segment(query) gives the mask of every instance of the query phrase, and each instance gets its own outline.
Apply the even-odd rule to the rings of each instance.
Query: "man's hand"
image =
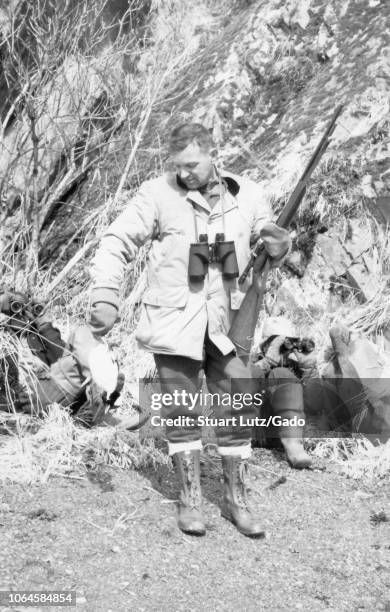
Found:
[[[252,359],[251,368],[252,375],[255,379],[256,377],[263,378],[268,375],[272,368],[279,366],[281,361],[281,348],[286,339],[285,336],[276,336],[271,342],[264,354],[263,358],[255,362],[254,363]]]
[[[102,302],[97,302],[91,307],[90,325],[93,333],[99,336],[104,336],[110,331],[118,319],[118,309],[110,303]]]
[[[263,227],[260,233],[260,237],[263,242],[266,251],[270,259],[271,267],[279,267],[283,262],[291,246],[291,239],[289,233],[286,229],[280,227],[274,223],[269,222]],[[254,265],[254,270],[256,273],[256,262]]]
[[[317,365],[317,356],[316,351],[313,350],[309,352],[299,351],[294,348],[293,353],[297,361],[298,366],[301,372],[302,378],[314,378],[319,376]]]

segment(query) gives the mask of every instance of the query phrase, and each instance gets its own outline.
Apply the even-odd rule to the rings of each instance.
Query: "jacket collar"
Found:
[[[232,177],[226,174],[221,174],[221,176],[223,180],[224,180],[231,195],[236,196],[240,190],[240,186],[238,182]]]
[[[238,182],[232,177],[230,173],[222,169],[218,171],[221,177],[221,178],[226,184],[227,188],[231,195],[236,196],[240,190],[240,186]],[[176,182],[179,187],[187,192],[187,196],[188,194],[194,201],[198,200],[197,196],[200,192],[197,190],[189,190],[180,178],[180,177],[176,175]]]

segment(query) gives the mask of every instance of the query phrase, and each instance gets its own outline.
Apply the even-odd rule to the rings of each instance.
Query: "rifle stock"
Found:
[[[237,357],[243,357],[249,353],[252,341],[252,337],[249,335],[244,335],[247,333],[246,329],[250,333],[255,326],[261,309],[262,298],[257,291],[254,285],[252,284],[246,293],[239,310],[240,316],[236,316],[233,320],[229,333],[229,337],[235,344]],[[245,326],[241,324],[245,322]]]
[[[245,360],[249,358],[255,330],[261,309],[266,288],[266,282],[269,269],[269,260],[265,249],[257,246],[239,280],[242,284],[253,266],[254,269],[252,283],[245,296],[240,307],[233,320],[228,335],[236,348],[236,354]],[[277,219],[276,224],[287,229],[291,223],[305,195],[308,181],[329,143],[329,139],[335,128],[337,120],[343,108],[341,104],[336,109],[323,135],[290,197]]]
[[[257,274],[245,295],[238,312],[234,318],[228,334],[229,338],[234,342],[237,356],[242,358],[249,357],[249,355],[253,339],[253,335],[262,305],[266,287],[266,282],[269,269],[269,261],[266,255],[265,250],[260,256],[264,261],[261,267],[261,273]]]

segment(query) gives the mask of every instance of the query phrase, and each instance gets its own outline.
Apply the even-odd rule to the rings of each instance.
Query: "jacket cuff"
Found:
[[[91,304],[93,305],[99,302],[107,303],[112,305],[119,309],[119,298],[115,290],[107,288],[97,288],[92,290],[91,295]]]

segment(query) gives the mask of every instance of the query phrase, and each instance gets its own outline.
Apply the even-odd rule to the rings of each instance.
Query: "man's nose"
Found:
[[[179,172],[179,177],[183,180],[184,180],[190,176],[190,172],[189,171],[185,169],[181,169]]]

